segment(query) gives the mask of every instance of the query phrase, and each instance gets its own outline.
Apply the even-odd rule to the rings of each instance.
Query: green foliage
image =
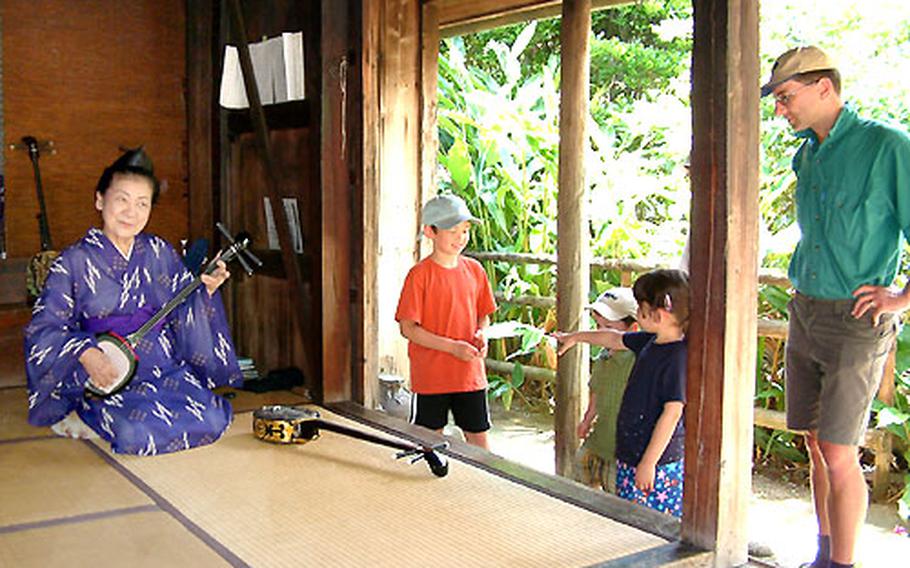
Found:
[[[506,411],[510,410],[515,394],[521,395],[520,387],[525,383],[524,367],[519,363],[515,363],[511,375],[507,377],[502,377],[498,375],[491,376],[489,380],[488,397],[494,400],[499,399]]]
[[[544,331],[537,327],[512,320],[495,323],[489,326],[485,333],[486,340],[492,340],[506,338],[520,338],[518,349],[505,357],[504,360],[508,361],[522,355],[532,353],[538,346],[545,339],[546,335]]]
[[[482,221],[472,236],[471,247],[480,250],[544,253],[554,252],[556,229],[556,193],[558,162],[558,99],[554,66],[544,67],[531,77],[519,76],[518,56],[536,27],[531,23],[513,46],[494,45],[504,82],[500,83],[491,75],[479,70],[469,70],[464,60],[464,44],[461,38],[446,39],[446,56],[440,58],[440,88],[438,98],[440,189],[459,193]],[[496,263],[490,268],[494,287],[510,294],[551,295],[553,274],[551,269],[531,265],[511,266],[506,263]],[[507,319],[520,319],[520,310],[512,309]]]
[[[756,426],[754,443],[760,455],[766,456],[771,455],[776,456],[784,460],[796,463],[807,463],[808,459],[802,447],[801,442],[802,436],[788,432],[769,429]]]
[[[552,254],[556,252],[559,114],[558,27],[552,20],[509,27],[468,37],[445,39],[440,49],[438,102],[440,190],[459,193],[482,222],[474,231],[470,247],[477,250]],[[626,43],[615,37],[595,40],[604,62],[592,85],[606,94],[608,81],[627,89],[617,102],[601,97],[600,114],[588,122],[590,146],[585,156],[590,185],[591,251],[596,256],[639,258],[675,264],[684,243],[689,205],[689,187],[682,164],[688,157],[689,138],[687,92],[667,94],[668,84],[680,89],[687,82],[688,37],[662,39],[653,27],[684,2],[643,3],[635,7],[598,12],[595,19],[602,30],[622,30]],[[555,267],[498,262],[487,265],[494,289],[509,295],[555,295]],[[532,345],[517,345],[518,337],[504,338],[493,348],[507,357],[544,365],[553,351],[542,344],[540,332]],[[497,311],[497,320],[522,322],[540,331],[554,318],[549,311],[506,304]],[[591,286],[594,293],[619,282],[619,274],[596,274]],[[557,50],[541,58],[540,45],[555,45]],[[629,64],[640,70],[630,74]]]
[[[880,428],[885,428],[900,440],[895,447],[905,472],[910,464],[910,326],[905,326],[901,331],[898,337],[895,371],[895,390],[893,404],[888,405],[877,400],[873,402],[874,424]],[[904,487],[898,503],[899,513],[905,521],[910,520],[910,474],[906,474],[904,480]]]
[[[595,90],[612,100],[622,99],[627,103],[667,87],[669,81],[678,76],[687,64],[691,49],[691,2],[687,0],[667,0],[658,2],[652,0],[628,6],[596,11],[592,15],[591,68],[591,83]],[[523,48],[519,36],[527,30],[524,24],[515,24],[462,37],[465,57],[471,69],[486,74],[501,84],[506,81],[502,63],[494,55],[496,45],[518,45],[521,56],[518,62],[522,76],[529,77],[558,58],[560,46],[560,19],[554,18],[536,22],[532,35],[527,39],[527,49]],[[448,46],[444,45],[441,51],[445,57]]]

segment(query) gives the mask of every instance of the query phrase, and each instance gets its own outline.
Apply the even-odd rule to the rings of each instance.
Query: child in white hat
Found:
[[[588,405],[583,418],[578,427],[578,436],[584,440],[577,457],[576,477],[578,481],[592,487],[599,488],[615,494],[616,466],[615,452],[616,440],[616,420],[630,373],[635,361],[634,353],[626,350],[614,351],[604,348],[593,361],[589,384],[590,393]],[[624,332],[637,330],[636,314],[638,305],[630,288],[613,288],[605,291],[592,303],[587,306],[598,330],[613,329]],[[579,334],[584,332],[573,332],[560,335],[562,342],[571,337],[584,341]]]

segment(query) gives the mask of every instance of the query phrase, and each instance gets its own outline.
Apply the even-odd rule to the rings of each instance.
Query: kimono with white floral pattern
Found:
[[[230,404],[211,390],[217,386],[240,384],[242,379],[219,294],[210,297],[201,285],[158,326],[144,336],[136,348],[138,364],[133,380],[121,392],[103,399],[84,396],[88,375],[78,359],[85,349],[96,345],[94,329],[114,321],[119,328],[112,330],[123,336],[134,331],[195,277],[184,266],[178,254],[164,239],[140,233],[127,260],[99,229],[92,229],[53,263],[42,294],[33,307],[32,319],[25,331],[25,348],[29,395],[29,422],[39,427],[54,424],[74,410],[87,425],[109,442],[114,452],[143,455],[172,452],[212,443],[224,433],[233,418]]]

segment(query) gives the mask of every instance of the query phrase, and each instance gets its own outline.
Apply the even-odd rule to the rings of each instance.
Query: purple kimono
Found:
[[[53,425],[74,411],[118,453],[149,455],[172,452],[212,443],[220,437],[232,421],[231,405],[210,390],[217,386],[240,384],[242,379],[219,294],[210,298],[204,286],[199,286],[186,301],[140,341],[135,350],[139,360],[134,378],[121,392],[103,399],[85,397],[85,386],[90,377],[77,359],[88,348],[96,345],[94,335],[104,327],[124,337],[135,330],[194,278],[173,248],[161,238],[142,233],[137,235],[128,261],[99,229],[91,228],[83,239],[64,251],[52,265],[42,294],[33,307],[32,319],[25,331],[25,348],[29,395],[29,423],[39,426]]]

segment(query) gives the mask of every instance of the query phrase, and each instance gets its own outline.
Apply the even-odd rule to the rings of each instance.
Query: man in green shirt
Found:
[[[893,289],[903,237],[910,235],[910,139],[905,132],[877,121],[862,118],[840,98],[840,75],[831,59],[816,46],[794,48],[779,56],[761,93],[774,95],[776,114],[787,119],[797,136],[804,139],[792,162],[797,178],[796,205],[801,237],[791,261],[789,275],[796,292],[789,306],[790,319],[786,358],[787,421],[790,429],[804,431],[810,458],[813,496],[819,529],[819,550],[814,562],[804,565],[819,568],[852,566],[855,542],[866,512],[868,493],[859,463],[858,446],[863,438],[871,404],[880,382],[886,357],[894,342],[899,321],[896,314],[910,306],[910,288]]]

